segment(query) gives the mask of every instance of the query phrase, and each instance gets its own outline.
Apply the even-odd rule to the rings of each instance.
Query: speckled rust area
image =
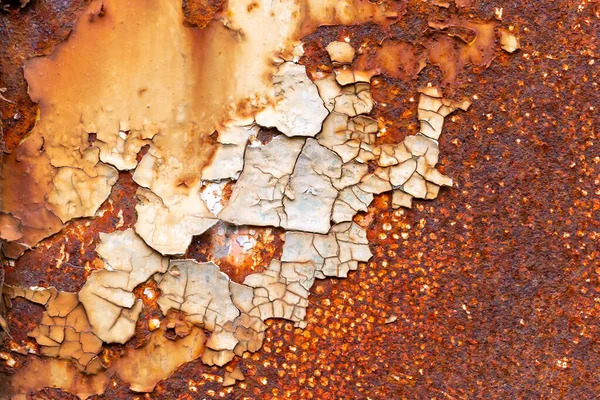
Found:
[[[373,115],[387,124],[391,141],[417,132],[415,90],[429,82],[443,85],[447,97],[468,96],[473,103],[470,111],[450,117],[440,141],[441,169],[456,181],[434,201],[416,201],[411,210],[392,210],[390,197],[382,194],[356,222],[367,228],[374,258],[346,279],[319,280],[311,292],[306,329],[295,329],[291,323],[270,320],[262,350],[235,361],[247,379],[226,390],[221,385],[224,369],[206,367],[199,359],[182,366],[147,398],[158,399],[236,398],[395,399],[597,398],[600,392],[600,144],[598,140],[600,96],[600,4],[592,1],[544,0],[457,1],[445,8],[426,1],[406,0],[405,13],[388,27],[365,24],[348,27],[322,27],[305,39],[306,55],[302,61],[311,73],[332,69],[323,46],[332,40],[348,37],[355,43],[390,41],[403,42],[406,50],[419,55],[440,32],[431,23],[452,17],[496,23],[496,27],[514,27],[522,48],[511,56],[497,47],[488,66],[466,61],[451,80],[442,69],[428,67],[417,76],[411,66],[374,78],[371,86],[378,103]],[[37,109],[29,99],[22,71],[23,59],[47,53],[66,36],[87,2],[75,0],[34,0],[20,10],[0,11],[0,86],[8,89],[2,94],[14,104],[0,100],[1,130],[6,151],[13,149],[34,125]],[[122,172],[100,219],[71,221],[63,230],[6,267],[7,284],[51,286],[68,291],[78,290],[96,265],[94,247],[99,233],[132,226],[135,216],[133,196],[137,188],[129,173]],[[8,320],[14,342],[36,346],[25,334],[41,319],[41,307],[15,299]],[[124,346],[104,346],[103,360],[113,359],[129,348],[140,346],[149,332],[148,321],[160,314],[155,303],[144,296],[144,289],[159,291],[152,282],[135,290],[146,306],[139,320],[136,337]],[[102,399],[146,398],[129,391],[119,379],[112,378]],[[186,255],[202,261],[211,255],[207,247],[213,231],[196,238]],[[277,256],[281,246],[280,231],[260,232],[271,239],[260,251],[263,262]],[[13,351],[14,367],[0,361],[0,379],[27,365],[32,360]],[[36,399],[76,399],[56,389],[45,389],[33,395]],[[248,272],[224,259],[220,266],[236,280]],[[214,14],[218,2],[208,1],[199,18]],[[457,28],[447,46],[463,43],[461,30]],[[502,9],[502,21],[495,20],[495,9]]]

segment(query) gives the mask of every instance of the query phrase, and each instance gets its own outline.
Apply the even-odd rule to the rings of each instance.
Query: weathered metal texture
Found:
[[[371,25],[321,28],[307,39],[305,63],[312,70],[331,68],[322,44],[347,36],[361,44],[364,37],[377,42],[390,33],[415,46],[434,34],[426,22],[455,14],[482,20],[491,20],[495,8],[503,8],[502,26],[514,25],[523,49],[511,56],[498,49],[489,68],[467,65],[445,89],[448,95],[469,95],[474,104],[469,112],[452,117],[440,142],[441,168],[455,179],[455,187],[443,190],[435,201],[416,201],[412,210],[393,211],[387,194],[377,198],[367,214],[356,219],[367,228],[374,258],[347,279],[318,281],[311,294],[306,329],[294,329],[291,323],[271,321],[262,350],[238,361],[247,381],[225,390],[219,382],[224,370],[204,366],[199,359],[184,366],[156,387],[151,399],[236,398],[449,398],[596,398],[600,389],[599,304],[600,156],[598,141],[600,10],[598,3],[563,1],[474,1],[470,7],[445,9],[422,1],[407,1],[406,14],[387,30]],[[133,224],[135,186],[128,173],[122,173],[103,217],[90,221],[75,221],[6,268],[6,283],[24,285],[51,285],[63,290],[78,290],[94,266],[93,244],[100,232],[115,229],[122,211],[124,227]],[[26,95],[26,85],[21,72],[22,58],[47,52],[64,37],[84,2],[66,1],[61,3],[37,1],[28,5],[21,11],[0,15],[0,31],[11,46],[3,46],[1,85],[10,89],[4,95],[18,104],[1,104],[6,148],[11,149],[31,127],[36,110]],[[409,100],[425,82],[440,83],[443,79],[441,71],[429,67],[417,77],[379,77],[372,88],[378,103],[374,116],[392,122],[389,135],[395,140],[416,131],[415,104]],[[21,341],[40,317],[39,307],[16,301],[9,317],[12,337]],[[124,346],[109,346],[104,355],[109,358],[139,344],[156,309],[150,301],[140,319],[136,338]],[[101,399],[142,398],[114,378]],[[194,240],[189,256],[203,260],[207,238]],[[42,399],[68,399],[70,394],[47,388],[35,395]],[[71,258],[57,267],[62,245]],[[277,240],[265,251],[264,260],[277,251]],[[227,273],[243,278],[244,272],[230,266]],[[17,369],[29,361],[16,355]],[[13,371],[2,363],[0,374]],[[11,119],[16,111],[22,119]]]
[[[31,1],[22,9],[11,7],[6,11],[0,11],[0,35],[1,39],[0,52],[0,88],[6,88],[5,97],[15,103],[0,102],[2,121],[0,133],[4,133],[4,147],[9,151],[15,147],[27,134],[35,124],[37,109],[27,94],[27,83],[23,77],[23,60],[32,57],[50,54],[56,45],[64,39],[72,29],[75,21],[88,3],[83,1],[58,0],[60,1]],[[17,1],[9,3],[20,3]]]

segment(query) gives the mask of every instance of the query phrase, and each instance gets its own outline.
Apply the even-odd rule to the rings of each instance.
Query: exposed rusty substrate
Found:
[[[296,329],[288,322],[272,321],[262,350],[239,362],[247,380],[226,397],[272,398],[284,396],[314,398],[422,398],[593,397],[598,390],[598,292],[599,164],[595,127],[600,126],[597,68],[591,61],[597,58],[600,33],[599,6],[589,4],[580,12],[567,2],[478,2],[467,10],[445,9],[424,2],[408,1],[406,15],[386,31],[372,25],[321,28],[307,39],[305,63],[312,70],[331,68],[322,44],[348,35],[358,45],[366,38],[378,42],[389,32],[417,48],[431,35],[439,35],[427,29],[427,21],[454,14],[490,21],[496,7],[504,9],[502,26],[515,25],[524,48],[514,57],[497,50],[490,68],[468,66],[446,88],[448,94],[467,95],[475,102],[471,112],[453,117],[440,141],[441,166],[455,178],[455,188],[444,190],[434,202],[417,201],[412,210],[392,211],[389,196],[381,195],[358,222],[369,227],[369,240],[376,258],[346,280],[321,280],[311,294],[307,329]],[[71,222],[60,233],[48,239],[7,268],[7,284],[51,286],[72,291],[79,289],[94,266],[94,245],[100,232],[110,232],[120,223],[119,210],[123,210],[120,230],[131,226],[135,219],[133,196],[137,187],[128,173],[121,173],[102,217]],[[6,148],[11,150],[31,127],[36,109],[27,96],[19,59],[47,51],[65,36],[69,23],[29,32],[22,21],[72,21],[84,3],[66,2],[63,9],[46,10],[46,2],[32,3],[19,13],[0,16],[0,31],[11,33],[8,63],[1,66],[0,85],[9,89],[5,95],[18,104],[1,104]],[[379,78],[371,85],[378,103],[375,116],[389,122],[389,140],[397,141],[417,130],[414,104],[409,101],[426,82],[442,83],[444,76],[438,69],[429,67],[414,79],[411,74]],[[174,393],[182,393],[181,398],[196,398],[191,385],[204,397],[224,391],[216,377],[223,373],[196,360],[183,366],[155,389],[151,398],[168,399]],[[10,330],[15,341],[21,340],[41,316],[23,302],[13,302]],[[137,337],[124,346],[112,346],[105,352],[119,354],[128,348],[140,346],[157,311],[149,301],[138,323]],[[124,384],[114,377],[101,399],[133,398]],[[194,240],[188,256],[202,260],[207,256],[202,235]],[[69,398],[66,393],[48,388],[37,394],[40,399]],[[244,275],[226,262],[222,266],[233,278]],[[55,267],[63,252],[72,258]],[[15,355],[18,369],[28,361]],[[13,371],[0,362],[0,374]],[[266,259],[277,251],[275,247],[262,256]],[[143,299],[142,288],[135,294]],[[16,111],[22,119],[12,119]]]
[[[92,243],[97,242],[99,233],[104,232],[108,233],[118,229],[126,229],[131,227],[135,221],[135,192],[138,186],[132,179],[129,172],[120,173],[118,182],[113,189],[110,197],[103,205],[99,211],[102,216],[91,219],[79,219],[66,224],[61,232],[45,240],[37,247],[27,252],[6,268],[6,283],[14,285],[35,286],[53,286],[62,291],[76,291],[80,289],[90,272],[98,268],[99,258],[95,252]],[[36,265],[45,265],[43,269],[32,267]]]

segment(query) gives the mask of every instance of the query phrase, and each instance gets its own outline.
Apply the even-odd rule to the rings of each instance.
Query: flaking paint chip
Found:
[[[352,63],[356,52],[354,48],[348,43],[344,41],[333,41],[327,45],[326,49],[332,62],[342,64],[348,64]]]
[[[509,53],[513,53],[520,48],[520,42],[518,37],[513,33],[505,29],[500,29],[500,44],[502,49]]]
[[[240,368],[237,366],[230,372],[231,371],[226,371],[224,375],[223,384],[224,387],[231,386],[235,384],[236,382],[245,380],[243,373]]]
[[[273,76],[273,82],[275,98],[275,104],[258,113],[256,117],[256,123],[265,127],[275,127],[281,132],[288,136],[314,136],[320,131],[321,125],[328,113],[315,85],[307,76],[305,67],[291,62],[283,62]]]
[[[138,285],[157,273],[165,273],[169,264],[166,259],[145,244],[141,238],[131,228],[124,231],[117,231],[111,234],[100,234],[100,243],[96,249],[97,254],[104,260],[105,269],[94,271],[90,276],[78,296],[86,311],[94,332],[99,338],[108,343],[124,343],[134,336],[136,323],[142,308],[142,302],[134,296],[133,289]]]
[[[36,340],[40,347],[40,354],[47,357],[52,357],[72,361],[78,370],[86,374],[96,374],[104,368],[98,356],[102,348],[102,340],[94,334],[85,310],[78,300],[77,293],[61,292],[53,288],[20,288],[6,286],[3,293],[10,298],[21,297],[35,303],[41,304],[46,309],[42,315],[42,320],[28,335]]]

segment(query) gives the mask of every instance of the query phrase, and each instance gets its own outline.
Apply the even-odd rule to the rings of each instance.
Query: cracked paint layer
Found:
[[[72,35],[48,57],[34,58],[24,67],[31,99],[39,104],[41,118],[24,143],[8,156],[2,173],[2,186],[22,189],[3,193],[2,211],[20,220],[24,228],[22,237],[12,241],[4,252],[15,258],[42,239],[60,230],[62,222],[75,218],[92,216],[109,194],[116,180],[116,169],[131,170],[137,166],[137,154],[144,145],[152,147],[141,160],[147,170],[142,179],[136,168],[137,183],[154,191],[155,197],[142,194],[147,221],[172,225],[187,235],[200,234],[209,227],[194,209],[172,207],[187,196],[196,208],[199,172],[211,159],[215,150],[209,136],[225,121],[250,115],[278,125],[286,134],[317,134],[319,126],[317,115],[326,115],[302,66],[288,62],[274,68],[272,58],[291,56],[298,40],[320,23],[345,23],[362,19],[386,20],[380,6],[357,1],[356,8],[347,8],[333,0],[315,0],[309,10],[290,0],[274,5],[267,2],[250,13],[242,0],[228,2],[222,16],[200,29],[183,25],[184,10],[176,0],[154,0],[152,6],[135,2],[122,5],[113,0],[95,0],[78,21]],[[281,96],[291,85],[305,88],[293,103],[309,106],[301,113],[288,108],[290,100]],[[165,247],[162,232],[157,232],[157,246],[167,254],[178,254],[179,250]],[[156,233],[146,226],[140,226],[145,240],[152,245]],[[124,45],[121,37],[136,38]],[[85,43],[103,43],[100,47],[90,47]],[[305,110],[316,114],[309,118],[303,115]],[[271,30],[260,29],[265,24],[272,26]],[[223,45],[233,51],[221,52]],[[158,32],[169,32],[167,39]],[[26,191],[35,187],[35,195]],[[289,121],[278,120],[283,114]],[[242,74],[249,79],[235,79]]]
[[[595,179],[597,173],[594,107],[597,103],[597,6],[592,3],[501,1],[411,1],[387,3],[377,2],[391,22],[322,26],[303,40],[306,55],[298,59],[312,80],[333,72],[339,85],[351,85],[364,70],[369,74],[380,69],[370,82],[375,106],[369,116],[377,121],[376,143],[388,146],[375,155],[363,144],[362,160],[343,166],[343,175],[357,164],[371,174],[371,183],[384,182],[394,162],[388,156],[408,136],[419,132],[417,89],[433,83],[450,99],[470,98],[474,110],[447,116],[439,143],[438,170],[454,179],[453,189],[440,191],[440,198],[432,202],[414,199],[411,210],[393,209],[413,197],[398,189],[374,197],[366,212],[352,218],[366,229],[374,258],[346,280],[326,279],[311,288],[305,329],[294,328],[292,322],[269,321],[262,350],[235,358],[223,368],[205,367],[200,359],[186,363],[157,385],[149,397],[228,397],[398,398],[462,397],[503,398],[574,396],[593,399],[596,393],[594,335],[598,328],[595,280]],[[136,186],[129,171],[123,171],[97,216],[75,220],[15,261],[5,260],[6,282],[16,286],[54,286],[60,291],[78,292],[91,272],[103,266],[95,251],[100,232],[131,228],[135,225]],[[0,46],[1,92],[11,103],[0,100],[1,127],[7,152],[15,150],[32,127],[38,111],[29,98],[22,68],[24,59],[49,54],[71,29],[77,13],[88,7],[79,0],[31,2],[20,10],[0,11],[0,33],[10,46]],[[68,365],[64,376],[78,373],[72,361],[22,355],[29,350],[39,352],[39,345],[27,335],[41,319],[42,307],[17,297],[5,311],[11,335],[0,350],[0,373],[32,386],[19,385],[19,391],[36,398],[72,398],[67,392],[85,395],[100,392],[70,385],[63,392],[54,360]],[[272,259],[282,260],[283,228],[236,226],[220,222],[193,239],[184,256],[202,262],[213,261],[236,282],[241,283],[248,274],[264,272]],[[133,290],[144,303],[133,338],[125,344],[106,345],[102,359],[107,363],[148,342],[148,334],[168,324],[153,300],[160,296],[154,279]],[[206,27],[220,1],[188,1],[183,4],[185,21]],[[476,39],[477,33],[458,24],[442,27],[453,16],[482,25],[494,24],[495,50],[481,52],[486,43]],[[223,186],[221,196],[204,183],[199,190],[211,213],[218,214],[217,202],[226,204],[235,181],[212,182]],[[115,376],[94,399],[129,399],[142,396],[129,392],[129,383]],[[349,43],[357,52],[352,64],[334,65],[325,47],[333,41]],[[14,251],[23,226],[31,233],[33,224],[11,215],[6,220]],[[501,48],[500,27],[520,38],[521,51],[511,54]],[[237,366],[247,379],[225,389],[220,386]],[[249,1],[236,11],[257,13],[269,5]],[[182,321],[165,331],[170,341],[186,332]],[[260,128],[256,140],[266,144],[276,132]],[[455,57],[466,49],[486,55],[478,60]],[[17,377],[31,367],[37,370],[22,381]],[[152,146],[147,139],[136,162]],[[434,66],[430,59],[432,49],[440,65]],[[218,135],[213,132],[209,140],[217,147]],[[0,378],[0,394],[9,382]],[[497,370],[511,370],[510,374],[497,375]],[[136,131],[121,131],[123,139]],[[477,378],[463,371],[477,370]],[[45,226],[42,219],[34,228]]]
[[[47,357],[53,357],[72,361],[80,372],[87,374],[95,374],[101,371],[103,367],[98,356],[102,348],[102,340],[94,334],[85,310],[79,301],[76,293],[60,292],[53,288],[46,289],[37,287],[31,288],[20,288],[6,287],[4,293],[10,298],[21,297],[33,302],[44,306],[46,310],[43,314],[40,324],[32,331],[28,333],[40,346],[40,354]]]
[[[188,321],[212,333],[206,344],[207,349],[201,357],[205,364],[222,366],[232,360],[235,355],[241,356],[246,352],[256,352],[262,345],[267,320],[277,318],[290,320],[300,326],[304,326],[309,292],[316,278],[322,279],[328,276],[345,277],[350,270],[356,270],[359,262],[367,262],[371,256],[365,231],[354,223],[349,222],[334,226],[328,235],[287,232],[281,260],[273,260],[265,272],[248,275],[241,284],[232,281],[213,262],[199,263],[193,260],[171,260],[168,272],[157,278],[162,295],[157,302],[164,316],[172,309],[186,314]]]
[[[104,269],[94,271],[78,294],[69,293],[84,315],[86,332],[98,342],[94,353],[84,355],[83,361],[55,350],[63,337],[56,334],[56,322],[47,318],[31,333],[42,347],[42,355],[77,360],[79,369],[87,373],[104,368],[96,357],[103,343],[125,343],[134,336],[143,303],[133,295],[134,288],[154,276],[161,294],[157,304],[165,318],[172,311],[183,312],[188,322],[212,333],[205,344],[193,339],[203,350],[182,343],[183,358],[173,360],[155,373],[150,368],[140,378],[134,379],[130,368],[141,363],[134,357],[117,363],[111,368],[136,391],[151,391],[158,380],[183,363],[199,358],[207,365],[223,366],[246,352],[256,352],[262,347],[268,320],[276,318],[289,320],[304,328],[309,292],[315,280],[333,276],[342,278],[372,257],[365,230],[351,220],[358,212],[366,210],[375,195],[393,189],[404,197],[394,204],[410,207],[410,197],[435,198],[441,185],[452,185],[452,181],[434,169],[438,159],[437,140],[443,126],[443,118],[458,108],[468,109],[468,102],[456,103],[444,99],[437,88],[422,89],[418,112],[422,132],[397,145],[380,145],[376,143],[377,122],[358,114],[355,107],[332,110],[315,139],[276,134],[265,144],[259,141],[251,142],[259,131],[250,124],[233,129],[242,136],[232,150],[243,157],[242,166],[223,172],[222,178],[229,179],[242,169],[224,208],[214,217],[198,192],[195,196],[177,197],[170,206],[160,202],[170,216],[176,208],[203,209],[210,228],[218,219],[239,225],[283,227],[286,231],[281,259],[273,259],[263,272],[248,275],[242,283],[234,282],[212,262],[200,263],[193,260],[170,260],[160,254],[185,253],[192,235],[203,231],[184,231],[177,239],[172,225],[161,223],[159,212],[150,220],[145,218],[144,203],[138,203],[137,233],[132,229],[101,235],[96,251],[104,263]],[[134,172],[133,179],[143,186],[138,189],[137,196],[156,196],[152,189],[161,191],[158,180],[152,178],[155,163],[160,162],[150,149]],[[192,221],[182,226],[193,228],[206,223]],[[169,234],[156,238],[156,230],[161,228]],[[233,141],[223,134],[221,146]],[[339,93],[334,99],[343,96],[343,87],[337,86]],[[370,173],[369,163],[380,164]],[[155,345],[165,349],[169,347],[164,342]],[[96,364],[88,368],[91,356]],[[186,329],[181,335],[185,338],[190,334]]]
[[[117,231],[111,234],[100,234],[100,242],[96,249],[97,254],[104,260],[104,269],[94,271],[78,294],[79,300],[84,307],[94,332],[101,340],[107,343],[125,343],[134,335],[137,320],[142,308],[142,302],[134,296],[133,291],[135,287],[144,282],[157,273],[164,273],[168,266],[168,261],[150,248],[135,233],[131,228],[124,231]]]
[[[274,127],[288,136],[315,136],[320,130],[322,122],[328,114],[319,95],[316,87],[306,74],[305,67],[291,62],[283,62],[273,74],[273,84],[275,92],[275,105],[268,107],[256,115],[256,123],[264,127]]]
[[[132,227],[101,234],[94,250],[101,260],[77,294],[54,289],[6,287],[8,298],[21,297],[47,307],[39,324],[30,334],[40,347],[40,355],[71,361],[81,373],[118,377],[136,392],[150,392],[181,365],[199,359],[206,365],[221,367],[262,347],[270,319],[284,319],[304,329],[311,288],[317,279],[346,276],[372,257],[366,230],[354,221],[358,214],[366,211],[378,194],[392,192],[392,207],[411,207],[412,199],[436,199],[441,186],[452,186],[454,181],[435,168],[439,160],[438,141],[448,114],[469,108],[470,102],[444,99],[440,88],[430,85],[419,90],[417,112],[419,131],[393,143],[379,141],[384,130],[372,115],[377,106],[370,80],[390,66],[388,59],[371,68],[349,41],[331,41],[326,48],[333,70],[311,74],[301,63],[302,49],[297,40],[321,24],[369,21],[387,26],[399,14],[387,5],[356,1],[352,8],[330,0],[315,0],[306,8],[291,2],[248,6],[236,1],[209,7],[214,20],[207,22],[191,10],[192,3],[158,0],[149,8],[133,2],[123,6],[109,0],[92,2],[72,36],[49,57],[30,60],[25,69],[32,99],[39,103],[42,118],[29,136],[3,164],[2,187],[20,186],[33,192],[3,194],[0,234],[8,243],[3,252],[13,259],[74,219],[95,217],[122,173],[130,173],[137,187],[134,203],[137,218]],[[185,258],[194,239],[218,224],[280,228],[285,232],[281,254],[237,283],[210,260],[203,262]],[[464,51],[452,66],[444,63],[441,54],[449,51],[442,40],[427,47],[429,60],[443,65],[446,78],[451,79],[464,62],[484,63],[493,37],[493,24],[474,24],[454,19],[429,23],[430,27],[478,48]],[[102,342],[125,344],[137,335],[143,312],[155,313],[140,344],[117,358],[106,349],[101,363]],[[45,384],[64,388],[81,396],[102,392],[102,380],[81,386],[49,377]],[[245,377],[236,367],[227,373],[223,385],[233,385]],[[236,240],[245,251],[254,248],[253,241],[239,235]],[[123,35],[136,38],[127,45],[115,45]],[[52,365],[73,377],[73,372],[54,360]],[[501,36],[502,47],[515,46],[513,39]],[[14,387],[22,389],[25,373],[16,377]],[[96,49],[85,45],[92,42],[113,44]],[[415,75],[424,67],[424,58],[418,57]],[[203,29],[183,25],[184,18]],[[159,31],[168,32],[168,41],[158,35]],[[224,55],[223,45],[235,49]],[[211,333],[206,342],[202,329]],[[172,320],[175,312],[184,319]],[[133,54],[136,63],[126,63]]]

